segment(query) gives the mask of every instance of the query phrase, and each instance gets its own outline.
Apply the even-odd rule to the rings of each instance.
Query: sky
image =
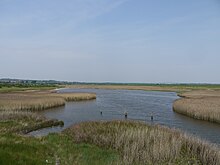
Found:
[[[220,83],[220,0],[36,0],[32,1],[28,0],[0,0],[0,78],[10,78],[56,80],[91,82],[161,83]]]

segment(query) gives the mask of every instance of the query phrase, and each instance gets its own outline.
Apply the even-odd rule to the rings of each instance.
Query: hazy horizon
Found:
[[[0,0],[0,78],[11,78],[45,80],[73,81],[78,82],[105,82],[130,83],[220,83],[219,70],[220,72],[220,1],[216,0],[187,0],[183,1],[167,0],[141,0],[137,1],[131,0],[68,0],[64,1],[54,0],[41,0],[37,1],[19,0]]]

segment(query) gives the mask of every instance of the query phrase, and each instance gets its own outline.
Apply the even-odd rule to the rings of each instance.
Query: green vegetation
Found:
[[[0,164],[9,165],[36,165],[55,164],[56,161],[59,161],[63,165],[68,165],[72,164],[85,165],[92,164],[90,165],[103,164],[116,164],[117,161],[119,161],[119,155],[114,151],[110,150],[102,149],[96,146],[82,143],[80,144],[75,144],[68,136],[56,134],[51,134],[45,137],[40,138],[26,137],[13,134],[2,134],[0,137]]]
[[[49,90],[54,89],[59,87],[58,85],[48,84],[33,84],[15,83],[16,84],[12,83],[0,83],[0,93],[4,93],[11,92],[19,91],[34,90]]]
[[[219,148],[217,148],[196,138],[185,135],[178,131],[170,129],[165,127],[157,126],[152,126],[141,123],[130,122],[116,121],[111,122],[89,122],[81,123],[70,128],[65,131],[65,134],[71,136],[74,141],[78,143],[85,143],[94,144],[108,149],[109,148],[117,150],[120,154],[122,158],[124,164],[190,164],[209,164],[216,165],[220,164],[220,155]]]
[[[43,84],[29,83],[1,83],[0,81],[0,88],[6,87],[9,88],[15,87],[20,88],[29,88],[34,87],[38,88],[43,87],[57,87],[57,85],[53,84]]]
[[[81,165],[94,164],[116,164],[116,162],[120,162],[119,159],[120,158],[116,151],[102,149],[94,145],[87,144],[83,143],[79,144],[73,142],[73,140],[66,135],[62,134],[51,134],[45,137],[37,138],[25,136],[23,134],[39,128],[51,126],[58,124],[63,124],[62,122],[55,120],[49,120],[36,114],[31,112],[11,111],[6,112],[1,112],[0,115],[0,164],[9,165],[36,165],[55,164],[56,161],[58,161],[63,165],[77,164]]]
[[[26,133],[42,128],[54,126],[63,126],[63,122],[54,119],[52,120],[47,119],[44,117],[31,112],[27,112],[23,111],[24,112],[18,111],[3,111],[5,112],[0,112],[0,133]]]
[[[29,165],[46,164],[46,160],[50,160],[48,161],[53,162],[56,160],[54,160],[50,146],[47,146],[42,143],[38,140],[33,138],[29,138],[11,134],[2,134],[0,138],[0,164],[9,165],[15,164],[19,165],[23,164],[24,165]]]

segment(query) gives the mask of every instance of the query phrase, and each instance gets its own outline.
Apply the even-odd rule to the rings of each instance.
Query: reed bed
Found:
[[[173,104],[173,110],[178,113],[191,117],[196,119],[209,121],[211,122],[215,122],[220,124],[220,97],[207,97],[205,98],[184,98],[176,100]]]
[[[53,96],[57,96],[57,95],[65,99],[65,101],[76,101],[91,100],[96,99],[96,94],[94,93],[55,93],[57,94],[53,94]]]
[[[66,101],[75,101],[88,100],[95,99],[97,95],[90,93],[54,93],[42,91],[35,92],[31,91],[28,92],[20,92],[14,93],[0,94],[0,111],[19,110],[39,111],[41,110],[62,106],[64,106]]]
[[[183,97],[183,98],[176,100],[173,104],[173,110],[178,113],[191,117],[196,119],[209,121],[211,122],[220,123],[220,91],[218,90],[205,90],[201,91],[196,91],[186,92],[178,95],[181,97]]]
[[[15,110],[26,110],[35,111],[47,109],[51,108],[65,105],[65,101],[63,98],[59,97],[54,97],[45,95],[27,94],[20,94],[16,93],[18,94],[12,94],[0,95],[0,110],[6,110],[4,111]]]
[[[153,126],[147,125],[143,123],[119,121],[112,121],[110,122],[88,122],[82,123],[75,125],[68,129],[63,132],[72,137],[74,141],[79,143],[84,142],[97,145],[101,147],[114,149],[118,151],[121,155],[123,162],[120,164],[170,164],[195,164],[220,165],[220,153],[219,149],[215,146],[209,144],[194,137],[188,136],[184,134],[179,131],[160,126]]]

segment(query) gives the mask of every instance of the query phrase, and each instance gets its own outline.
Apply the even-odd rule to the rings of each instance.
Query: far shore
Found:
[[[99,89],[103,89],[126,90],[138,90],[155,91],[159,91],[172,92],[176,92],[179,94],[190,91],[195,90],[220,90],[220,85],[215,85],[197,84],[194,85],[192,84],[152,84],[141,85],[125,84],[126,85],[120,84],[98,84],[78,84],[74,85],[65,85],[64,89],[65,88],[86,88]],[[63,86],[62,87],[63,89]]]

